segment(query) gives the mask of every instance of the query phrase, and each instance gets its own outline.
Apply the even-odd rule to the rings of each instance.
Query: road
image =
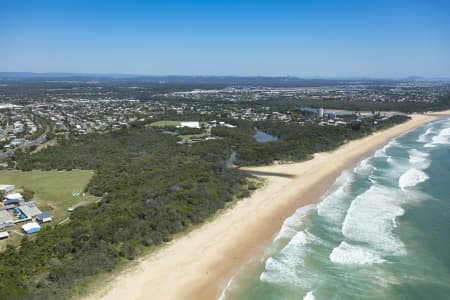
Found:
[[[8,157],[12,156],[14,150],[20,148],[28,148],[32,146],[37,146],[44,143],[46,140],[46,135],[48,132],[48,127],[47,127],[45,132],[34,140],[27,141],[23,144],[12,150],[11,150],[4,152],[0,152],[0,157]]]

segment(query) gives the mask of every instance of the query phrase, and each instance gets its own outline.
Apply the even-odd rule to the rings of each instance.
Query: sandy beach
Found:
[[[225,210],[212,220],[183,236],[174,240],[154,253],[142,258],[134,265],[121,273],[100,289],[97,293],[91,295],[86,299],[130,299],[156,299],[161,300],[172,299],[189,300],[216,299],[231,277],[253,257],[257,255],[273,238],[286,218],[294,213],[296,209],[307,204],[318,202],[323,194],[335,180],[340,173],[385,144],[390,140],[409,130],[437,118],[430,115],[415,114],[410,121],[361,139],[347,143],[333,152],[319,153],[311,160],[305,162],[250,168],[245,169],[265,173],[266,184],[246,199],[241,200],[231,208]]]
[[[439,116],[449,116],[450,114],[450,110],[446,110],[444,111],[440,111],[432,112],[428,113],[428,115]]]

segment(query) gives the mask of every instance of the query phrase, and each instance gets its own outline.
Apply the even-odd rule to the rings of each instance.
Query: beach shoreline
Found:
[[[304,162],[247,168],[242,169],[265,173],[266,184],[256,191],[248,198],[239,201],[231,208],[225,210],[210,221],[164,246],[156,252],[141,258],[138,262],[120,274],[99,291],[90,295],[85,299],[191,299],[200,300],[217,298],[230,280],[252,257],[257,257],[280,229],[285,219],[294,213],[299,207],[318,202],[340,174],[393,139],[406,132],[437,118],[431,115],[414,114],[409,121],[360,139],[348,142],[334,151],[316,154],[313,159]]]

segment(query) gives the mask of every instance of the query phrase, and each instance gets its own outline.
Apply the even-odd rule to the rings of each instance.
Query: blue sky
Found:
[[[107,73],[206,75],[276,75],[338,77],[366,76],[371,77],[399,77],[413,75],[432,77],[450,77],[450,1],[426,0],[321,1],[317,0],[277,1],[209,1],[203,0],[181,1],[97,1],[2,0],[0,8],[0,71],[63,72]]]

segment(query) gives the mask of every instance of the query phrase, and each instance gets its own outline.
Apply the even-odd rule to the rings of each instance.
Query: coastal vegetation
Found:
[[[47,148],[35,154],[24,153],[16,156],[17,168],[25,170],[75,169],[96,170],[85,191],[102,198],[101,202],[75,209],[66,225],[46,226],[34,239],[24,238],[19,249],[8,247],[0,256],[0,299],[12,298],[55,299],[67,298],[77,284],[81,284],[96,274],[111,271],[121,260],[134,259],[143,247],[154,245],[169,241],[172,234],[187,229],[189,225],[198,223],[236,197],[248,196],[246,175],[238,170],[226,168],[224,163],[230,152],[219,143],[214,141],[188,147],[177,144],[174,136],[162,134],[157,130],[142,128],[133,128],[113,132],[109,134],[92,134],[69,140],[61,140],[57,146]]]
[[[67,224],[46,226],[33,238],[24,237],[19,248],[10,246],[0,254],[0,299],[61,299],[70,297],[77,286],[85,284],[96,275],[111,271],[121,262],[135,259],[145,248],[169,241],[174,233],[186,230],[193,224],[198,224],[234,199],[248,196],[255,187],[249,180],[250,175],[238,169],[227,167],[226,162],[233,150],[237,153],[236,165],[254,165],[271,163],[275,160],[305,160],[315,152],[333,149],[349,140],[364,136],[375,130],[405,121],[408,117],[398,116],[375,124],[374,120],[342,126],[329,126],[290,124],[269,120],[262,122],[226,120],[238,127],[232,128],[213,127],[212,134],[221,138],[187,145],[178,144],[179,136],[164,133],[168,128],[150,127],[143,123],[137,123],[130,127],[103,134],[97,133],[58,139],[58,144],[34,153],[17,150],[9,164],[29,175],[35,172],[55,170],[94,170],[94,174],[87,185],[85,192],[101,197],[101,201],[74,209]],[[254,138],[255,127],[279,138],[276,142],[258,143]],[[39,193],[39,187],[29,185]],[[195,133],[185,129],[183,133]]]
[[[299,161],[307,159],[314,153],[331,150],[339,146],[348,141],[366,136],[376,130],[380,130],[405,121],[410,117],[405,116],[395,116],[383,121],[375,121],[375,119],[366,119],[365,121],[350,123],[346,126],[318,126],[314,124],[306,125],[269,121],[258,122],[254,124],[250,122],[239,121],[239,129],[233,128],[214,128],[212,132],[216,135],[227,138],[227,141],[236,147],[237,151],[237,158],[235,164],[241,166],[270,164],[274,161]],[[254,138],[254,127],[255,127],[279,139],[268,143],[258,143]]]

